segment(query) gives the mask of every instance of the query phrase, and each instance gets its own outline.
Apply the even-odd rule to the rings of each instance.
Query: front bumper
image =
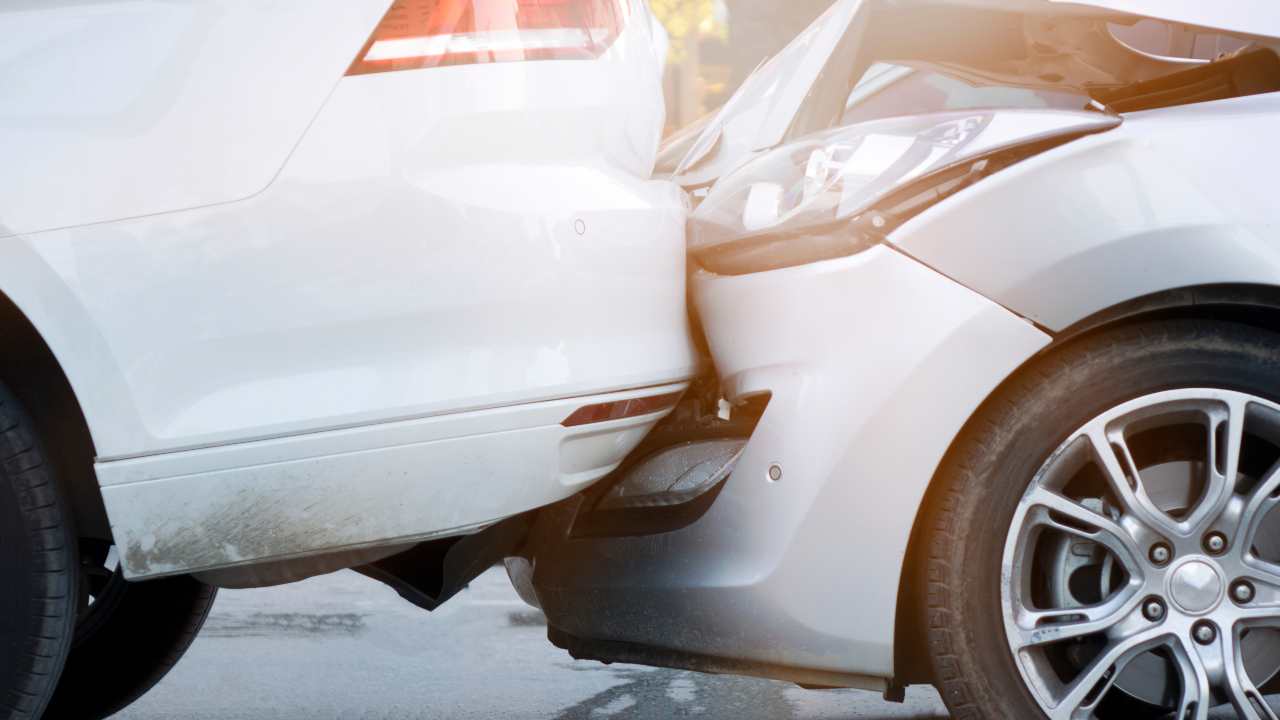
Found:
[[[564,531],[573,524],[573,507],[544,515],[531,548],[533,573],[527,584],[556,632],[575,652],[608,659],[610,648],[641,647],[697,658],[717,658],[757,666],[760,674],[793,679],[843,677],[846,685],[875,687],[867,678],[892,678],[895,613],[902,566],[917,511],[935,471],[953,438],[987,395],[1016,368],[1048,343],[1049,337],[1005,309],[891,249],[880,246],[853,257],[738,278],[696,274],[694,294],[727,397],[734,401],[766,393],[772,397],[736,468],[705,515],[684,529],[653,536],[573,538]],[[689,661],[685,667],[718,667]]]

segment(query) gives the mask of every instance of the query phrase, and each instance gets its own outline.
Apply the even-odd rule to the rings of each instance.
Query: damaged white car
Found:
[[[578,657],[767,676],[814,686],[876,689],[896,698],[912,683],[935,684],[956,719],[1278,718],[1266,695],[1280,691],[1280,209],[1273,175],[1280,166],[1280,7],[1268,2],[981,0],[842,0],[748,82],[690,147],[675,176],[701,199],[692,219],[693,295],[719,377],[696,388],[622,472],[586,495],[542,513],[523,555],[507,561],[514,583],[549,619],[551,639]]]
[[[664,32],[640,0],[249,0],[44,2],[0,2],[0,473],[0,718],[98,718],[125,706],[167,673],[203,623],[216,588],[274,585],[350,566],[395,584],[401,570],[423,579],[413,600],[431,607],[471,578],[443,572],[442,548],[477,548],[459,537],[577,493],[614,469],[676,400],[697,370],[686,308],[685,196],[677,185],[650,179],[663,127]],[[426,555],[399,566],[375,564],[417,548]],[[493,563],[479,552],[462,570]]]

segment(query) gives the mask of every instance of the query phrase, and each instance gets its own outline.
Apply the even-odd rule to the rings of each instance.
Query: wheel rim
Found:
[[[1204,720],[1216,704],[1231,704],[1239,717],[1280,720],[1264,701],[1261,690],[1280,670],[1280,512],[1272,513],[1280,503],[1280,406],[1261,398],[1232,391],[1193,389],[1157,393],[1115,407],[1074,432],[1039,469],[1016,509],[1003,552],[1001,600],[1007,640],[1020,674],[1040,707],[1053,720],[1130,716],[1135,698],[1155,717]],[[1124,701],[1128,711],[1114,710]]]

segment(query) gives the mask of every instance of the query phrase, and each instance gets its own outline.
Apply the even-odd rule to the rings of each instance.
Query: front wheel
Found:
[[[1279,720],[1266,695],[1280,679],[1280,470],[1280,337],[1249,327],[1200,321],[1170,321],[1110,331],[1074,342],[1025,369],[983,407],[950,453],[927,509],[928,563],[927,623],[935,680],[955,718],[1086,720],[1248,718]]]

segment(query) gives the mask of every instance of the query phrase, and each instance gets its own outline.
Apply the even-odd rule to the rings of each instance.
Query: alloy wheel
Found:
[[[1017,507],[1003,552],[1001,600],[1007,640],[1022,678],[1045,714],[1053,720],[1141,716],[1204,720],[1217,705],[1231,705],[1240,718],[1280,719],[1263,698],[1263,689],[1280,674],[1280,512],[1272,513],[1280,503],[1280,406],[1259,397],[1214,388],[1163,392],[1139,398],[1105,412],[1071,435],[1042,466]]]

